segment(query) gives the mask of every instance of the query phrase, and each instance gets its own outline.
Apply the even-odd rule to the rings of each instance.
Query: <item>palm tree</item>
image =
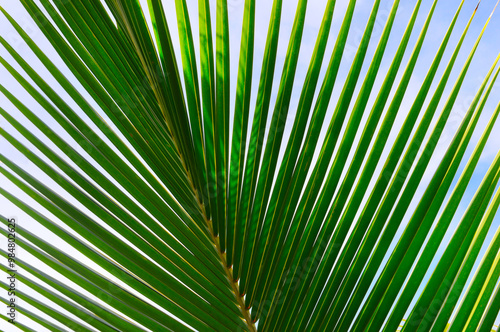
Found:
[[[0,39],[8,57],[0,56],[0,63],[18,85],[1,78],[0,91],[10,106],[0,106],[3,122],[0,132],[8,146],[0,153],[1,195],[27,214],[25,218],[11,218],[2,210],[3,254],[11,259],[1,266],[4,272],[2,302],[20,316],[6,315],[6,331],[381,331],[491,331],[500,309],[500,243],[497,210],[500,203],[500,154],[488,160],[484,152],[500,110],[495,93],[499,57],[479,56],[484,74],[474,89],[469,82],[490,19],[473,18],[483,8],[465,2],[417,1],[405,17],[398,0],[383,10],[384,2],[374,0],[368,12],[365,3],[327,1],[315,40],[305,33],[306,14],[315,4],[298,0],[288,40],[282,35],[290,1],[273,0],[263,52],[259,53],[260,20],[254,0],[243,1],[239,55],[230,59],[230,27],[240,2],[198,0],[197,19],[193,21],[196,5],[185,1],[107,1],[20,0],[42,35],[35,36],[10,13],[11,2],[0,10],[15,32]],[[433,24],[439,5],[455,10],[453,17],[437,18],[443,29]],[[366,12],[363,30],[352,27],[360,11]],[[471,98],[466,108],[457,103],[464,88]],[[45,54],[41,42],[46,38],[58,54]],[[301,69],[308,42],[312,51],[302,76]],[[289,43],[281,61],[280,44]],[[20,89],[31,98],[19,98]],[[496,4],[486,1],[488,12]]]

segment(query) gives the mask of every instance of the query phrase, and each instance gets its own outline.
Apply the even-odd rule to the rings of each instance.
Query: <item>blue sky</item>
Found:
[[[500,28],[500,14],[496,11],[485,33],[451,114],[438,147],[410,209],[415,207],[447,147],[485,75],[500,50],[498,32]],[[440,0],[415,71],[394,127],[402,124],[406,111],[410,107],[459,2]],[[289,137],[297,107],[301,87],[304,80],[321,21],[326,0],[309,1],[305,28],[288,121],[285,131],[285,138]],[[344,56],[329,110],[329,115],[333,114],[334,102],[340,93],[371,8],[372,1],[362,0],[357,3],[350,35],[347,42],[347,52]],[[495,156],[500,149],[500,124],[496,123],[478,166],[445,240],[449,238]],[[80,86],[61,60],[18,2],[6,0],[0,0],[0,5],[10,13],[71,80],[76,86]],[[391,60],[415,4],[414,0],[401,2],[385,56],[368,105],[369,110],[375,99],[377,90],[381,85]],[[256,28],[256,43],[254,61],[253,89],[251,106],[255,101],[272,1],[257,1]],[[479,7],[444,95],[448,94],[475,40],[496,3],[492,0],[483,0]],[[229,7],[232,83],[236,83],[240,33],[244,0],[228,0]],[[271,106],[275,99],[282,67],[292,26],[297,0],[285,0],[283,11],[273,97]],[[39,63],[6,21],[0,14],[1,35],[33,65],[48,82],[56,83]],[[482,131],[499,100],[500,83],[496,83],[486,106],[466,155],[465,160],[470,155]],[[363,69],[364,74],[368,67],[367,62],[373,54],[393,1],[382,1],[373,36]],[[331,52],[347,4],[347,0],[337,1],[331,33],[320,79],[324,76]],[[7,87],[35,111],[41,113],[36,104],[0,65],[0,83]],[[42,234],[46,234],[45,230],[36,228],[26,215],[2,197],[0,201],[0,211],[5,217],[15,216],[27,227],[33,227]],[[477,5],[477,1],[466,1],[449,45],[455,45],[468,19]],[[48,183],[53,183],[31,165],[1,138],[2,153],[10,157],[31,172],[35,173]],[[163,1],[167,9],[167,18],[175,45],[178,45],[174,0]],[[416,24],[418,32],[432,3],[428,0],[424,0]],[[196,10],[198,1],[189,0],[193,32],[197,30]],[[1,176],[2,187],[22,197],[22,193]],[[500,216],[497,215],[486,240],[486,245],[500,225]],[[0,105],[13,114],[19,114],[1,94]],[[0,125],[17,137],[14,130],[0,116]],[[407,50],[398,78],[399,79],[411,52]],[[11,63],[9,54],[0,46],[0,55]],[[412,49],[418,33],[413,33],[408,49]],[[449,46],[444,56],[445,62],[450,57],[451,51]],[[390,135],[388,146],[395,139],[397,132]],[[328,116],[321,134],[325,134],[329,121]],[[212,2],[212,15],[215,16],[215,2]],[[438,78],[444,69],[443,64],[438,71]],[[390,151],[386,147],[383,156]],[[233,96],[236,85],[232,84]],[[0,321],[0,330],[5,328]],[[47,118],[48,123],[56,125]],[[442,102],[437,112],[442,109]],[[81,89],[83,96],[87,94]],[[380,162],[378,170],[383,166]],[[363,120],[367,119],[368,111]],[[466,160],[460,166],[465,166]]]

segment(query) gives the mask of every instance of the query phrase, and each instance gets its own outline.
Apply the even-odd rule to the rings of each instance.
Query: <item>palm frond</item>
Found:
[[[494,0],[479,5],[468,1],[373,1],[368,8],[364,2],[325,0],[321,6],[303,0],[291,1],[274,0],[265,16],[257,1],[116,1],[22,0],[2,3],[0,106],[2,146],[0,157],[2,212],[3,277],[1,301],[9,309],[0,326],[5,331],[488,331],[498,325],[500,268],[498,208],[500,204],[500,159],[497,118],[500,112],[497,79],[500,71]]]

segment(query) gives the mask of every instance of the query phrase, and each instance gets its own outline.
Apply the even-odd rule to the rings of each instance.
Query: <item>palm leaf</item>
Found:
[[[15,289],[4,277],[2,301],[16,317],[4,316],[0,326],[7,331],[446,331],[490,331],[498,323],[500,277],[498,222],[500,163],[496,125],[500,110],[497,87],[499,52],[493,1],[479,5],[463,0],[452,4],[441,1],[373,1],[371,8],[353,0],[347,3],[325,0],[315,31],[310,26],[311,13],[318,5],[305,1],[272,1],[265,44],[259,33],[262,29],[259,2],[244,0],[239,7],[232,1],[101,1],[24,0],[3,4],[0,61],[3,75],[0,80],[2,149],[0,156],[3,256],[11,259],[1,266],[3,275],[15,276]],[[455,10],[454,15],[443,15],[444,6]],[[232,54],[235,40],[240,54]],[[465,95],[471,103],[460,105]],[[233,36],[241,28],[240,40]]]

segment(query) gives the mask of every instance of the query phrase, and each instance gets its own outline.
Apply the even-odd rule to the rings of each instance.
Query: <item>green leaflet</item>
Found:
[[[231,143],[231,152],[228,171],[228,186],[226,212],[227,232],[227,266],[231,267],[237,250],[236,246],[238,242],[239,232],[243,228],[237,218],[239,203],[243,188],[242,184],[243,178],[248,126],[247,124],[249,115],[253,61],[255,17],[255,2],[251,0],[246,0],[243,23],[238,75],[234,114],[233,129]]]

